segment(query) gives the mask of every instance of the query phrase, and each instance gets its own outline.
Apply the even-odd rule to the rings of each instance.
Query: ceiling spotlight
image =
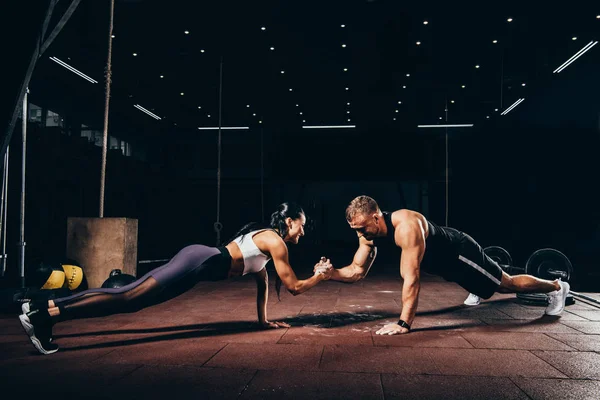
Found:
[[[441,120],[444,118],[440,117],[438,118]]]
[[[254,113],[251,115],[256,116],[256,114]]]
[[[493,111],[497,112],[499,110],[497,108]]]
[[[393,120],[396,121],[396,118],[394,116]]]
[[[257,121],[260,123],[258,124],[262,124],[262,120]]]
[[[350,114],[350,111],[347,111],[347,114]]]
[[[345,48],[346,46],[346,44],[342,44],[342,47]]]
[[[206,116],[209,118],[212,116],[209,114]]]
[[[526,87],[526,83],[522,83],[523,88],[525,85]]]
[[[494,45],[495,44],[498,43],[498,40],[493,40]]]
[[[406,74],[407,77],[410,77],[410,74]]]
[[[572,37],[573,42],[574,41],[577,40],[577,37]]]
[[[198,106],[198,109],[201,109],[201,106]]]
[[[491,116],[486,116],[487,119],[491,118],[489,117]]]
[[[286,72],[283,70],[281,70],[281,74],[284,74]]]
[[[395,112],[398,113],[400,111],[396,109]]]
[[[347,91],[350,89],[347,87],[344,89]]]
[[[111,38],[115,38],[115,35],[111,35]]]
[[[200,52],[203,53],[206,51],[203,49],[201,49]]]
[[[600,15],[597,15],[596,18],[599,19],[600,19]]]
[[[190,32],[186,30],[185,32],[184,30],[184,32],[187,36]]]
[[[348,121],[349,122],[352,120],[349,118]]]
[[[300,106],[298,105],[300,104],[296,104],[296,107]]]
[[[481,67],[478,65],[476,65],[475,68],[477,68],[477,69]]]
[[[509,18],[508,17],[507,22],[512,22],[513,20],[513,18]]]
[[[464,85],[461,86],[463,89],[467,87]]]
[[[404,84],[403,89],[406,89],[406,86]]]
[[[181,92],[180,95],[183,96],[184,94],[184,92]]]
[[[270,47],[271,52],[272,51],[276,49],[274,47]]]
[[[307,121],[304,120],[301,122],[305,123]]]
[[[349,102],[347,103],[348,107],[351,103]]]
[[[265,31],[266,29],[267,28],[263,26],[262,28],[261,26],[261,30]]]
[[[427,23],[429,22],[425,20],[423,23],[425,25],[429,24]]]
[[[398,101],[398,104],[402,104],[402,102],[400,101]]]
[[[251,105],[247,105],[247,108],[251,107],[249,106]]]
[[[345,28],[346,25],[345,24],[341,24],[341,28]]]
[[[451,103],[454,104],[456,102],[453,100],[451,100]]]
[[[292,89],[291,87],[289,90],[290,92],[294,90]]]
[[[161,80],[163,77],[164,79],[164,75],[160,75]]]
[[[421,43],[422,42],[418,41],[417,40],[416,45],[421,45]]]
[[[299,112],[299,115],[303,115],[303,113],[301,112]]]
[[[137,53],[133,53],[133,56],[137,56]]]
[[[349,70],[346,68],[344,68],[343,71],[346,72]]]

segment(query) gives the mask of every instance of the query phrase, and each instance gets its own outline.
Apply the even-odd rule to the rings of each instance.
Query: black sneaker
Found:
[[[35,307],[35,305],[31,302],[24,302],[21,307],[23,315],[24,314],[26,314],[30,312],[32,307],[36,308]],[[52,325],[48,325],[47,329],[45,329],[46,333],[49,338],[49,342],[53,342],[52,331]]]
[[[51,330],[50,320],[44,323],[38,323],[34,324],[30,318],[34,317],[37,310],[25,314],[18,315],[20,322],[35,348],[42,354],[50,354],[54,353],[58,350],[58,346],[50,341],[50,335],[48,334]]]

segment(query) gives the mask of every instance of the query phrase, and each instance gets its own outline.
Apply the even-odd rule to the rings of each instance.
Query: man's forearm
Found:
[[[402,309],[400,319],[411,325],[415,317],[416,312],[418,303],[418,297],[420,289],[420,281],[417,279],[409,281],[405,280],[403,285],[402,296]]]
[[[355,282],[361,279],[362,276],[358,273],[357,273],[356,269],[353,265],[349,265],[339,269],[333,269],[332,275],[330,279],[333,280],[349,283]]]

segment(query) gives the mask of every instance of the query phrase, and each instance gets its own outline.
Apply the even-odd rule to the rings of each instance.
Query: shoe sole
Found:
[[[23,314],[18,317],[25,332],[34,346],[40,353],[45,355],[55,353],[59,349],[49,350],[44,349],[40,341],[35,335],[34,328],[26,314]]]
[[[30,312],[30,303],[28,302],[24,302],[21,307],[23,314],[26,314]],[[49,342],[52,342],[53,340],[53,338],[51,336],[49,339]]]

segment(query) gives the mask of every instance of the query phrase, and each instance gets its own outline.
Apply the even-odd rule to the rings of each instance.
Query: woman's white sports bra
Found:
[[[264,254],[256,245],[252,239],[255,234],[266,230],[265,228],[260,230],[256,230],[245,234],[238,237],[233,240],[239,247],[244,260],[244,266],[243,275],[250,273],[255,273],[260,271],[265,268],[266,264],[270,261],[270,257]]]

